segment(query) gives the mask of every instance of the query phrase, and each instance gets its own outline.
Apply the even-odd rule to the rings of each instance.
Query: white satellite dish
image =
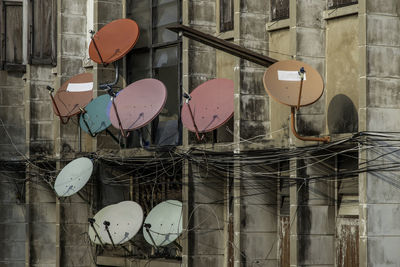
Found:
[[[144,223],[143,230],[143,234],[146,241],[150,244],[157,247],[160,246],[165,246],[175,241],[179,236],[182,232],[182,202],[175,200],[168,200],[159,204],[152,209],[146,218]],[[149,236],[148,230],[151,234]]]
[[[88,181],[92,173],[93,169],[93,164],[91,160],[85,157],[81,157],[72,161],[64,167],[58,175],[55,182],[54,187],[56,192],[59,197],[67,197],[72,195],[76,193],[83,188]]]
[[[138,203],[131,201],[124,201],[117,204],[107,206],[98,212],[94,217],[93,227],[89,226],[89,236],[92,241],[97,244],[112,244],[117,245],[125,243],[135,236],[142,226],[143,218],[143,211]],[[104,223],[104,221],[108,224],[109,234]],[[98,236],[95,235],[97,231]]]

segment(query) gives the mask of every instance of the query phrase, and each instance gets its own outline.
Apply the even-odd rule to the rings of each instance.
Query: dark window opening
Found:
[[[57,25],[57,13],[56,0],[36,0],[30,2],[30,7],[31,19],[29,29],[30,32],[31,46],[29,50],[29,64],[47,64],[56,65]]]
[[[163,82],[167,89],[167,99],[164,108],[156,119],[142,130],[142,137],[151,145],[161,146],[168,145],[180,145],[182,141],[180,114],[181,102],[181,41],[177,34],[167,29],[168,26],[181,22],[180,0],[129,0],[127,3],[127,17],[133,19],[138,23],[140,30],[140,36],[137,44],[127,57],[127,80],[128,84],[132,83],[138,80],[148,78],[154,78]],[[138,141],[139,135],[133,134],[128,141],[128,147],[134,147],[140,144]]]
[[[23,7],[22,2],[5,1],[1,1],[1,14],[0,18],[1,32],[1,51],[0,55],[1,63],[1,69],[14,71],[19,70],[25,71],[23,56]]]
[[[281,20],[284,19],[288,19],[289,17],[289,0],[271,0],[271,21]]]
[[[224,32],[229,31],[234,29],[234,4],[233,0],[219,0],[220,2],[220,32]]]
[[[328,9],[333,9],[342,7],[350,5],[357,4],[358,2],[358,0],[328,0]]]

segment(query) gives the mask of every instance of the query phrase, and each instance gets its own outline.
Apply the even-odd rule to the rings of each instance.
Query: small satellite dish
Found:
[[[168,200],[159,204],[152,209],[146,218],[144,223],[143,230],[144,237],[147,242],[151,245],[158,247],[159,246],[165,246],[175,241],[179,236],[182,232],[182,202],[175,200]],[[146,229],[148,229],[151,235],[150,235]]]
[[[91,101],[93,94],[93,75],[90,73],[83,73],[75,76],[70,79],[63,84],[57,91],[54,97],[53,105],[53,109],[56,115],[62,117],[70,117],[75,115],[82,111],[79,109],[84,107]]]
[[[85,186],[89,179],[92,173],[93,169],[93,164],[91,160],[85,157],[81,157],[72,161],[64,167],[58,175],[55,182],[54,187],[56,192],[59,197],[67,197],[72,195],[76,193]]]
[[[98,63],[102,64],[106,64],[111,63],[121,58],[127,54],[134,46],[139,38],[139,28],[136,22],[130,19],[119,19],[109,23],[99,30],[92,38],[92,40],[89,46],[89,55],[92,60]]]
[[[288,60],[284,61],[280,61],[270,66],[266,71],[263,78],[264,86],[268,94],[277,101],[283,104],[290,106],[297,107],[299,103],[299,95],[300,97],[300,106],[306,106],[312,104],[318,100],[323,95],[324,84],[321,76],[314,68],[307,64],[296,60]],[[301,75],[299,73],[302,68],[305,70],[301,93],[300,92]]]
[[[188,99],[186,104],[183,105],[181,114],[181,119],[184,126],[189,130],[193,132],[200,133],[210,132],[224,124],[233,116],[234,110],[234,84],[232,80],[226,79],[213,79],[202,84],[193,90]]]
[[[119,92],[114,101],[116,109],[111,105],[109,115],[110,120],[113,126],[120,129],[118,118],[119,116],[122,128],[121,130],[131,131],[143,127],[155,118],[161,111],[165,104],[167,96],[166,86],[161,81],[154,79],[142,79],[131,84]],[[118,111],[118,117],[116,116]]]
[[[107,108],[110,103],[111,99],[109,95],[105,94],[94,99],[85,107],[85,113],[81,114],[80,121],[80,127],[86,132],[90,134],[96,134],[108,128],[111,124],[107,112]]]
[[[143,211],[138,203],[131,201],[124,201],[117,204],[107,206],[98,212],[94,217],[93,227],[89,226],[89,236],[92,241],[97,244],[112,244],[117,245],[125,243],[135,236],[142,226],[143,218]],[[105,221],[108,225],[108,233],[105,225]],[[98,236],[95,235],[97,231]],[[92,228],[94,227],[96,231]]]

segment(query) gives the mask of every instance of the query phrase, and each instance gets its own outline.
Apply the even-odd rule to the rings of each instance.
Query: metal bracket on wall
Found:
[[[71,117],[67,117],[66,121],[65,122],[62,115],[61,117],[61,114],[57,105],[55,101],[53,96],[54,88],[53,88],[49,86],[46,86],[47,90],[49,90],[49,93],[53,104],[56,109],[57,112],[61,122],[63,124],[69,123],[68,122],[70,118]]]
[[[257,64],[267,67],[277,62],[277,60],[255,52],[230,42],[202,32],[180,24],[178,24],[171,26],[167,27],[167,29],[177,33],[181,34],[186,37],[202,43],[215,48],[223,51],[230,54]]]

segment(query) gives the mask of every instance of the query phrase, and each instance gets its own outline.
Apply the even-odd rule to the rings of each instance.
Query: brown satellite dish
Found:
[[[268,94],[277,101],[288,106],[298,106],[299,102],[299,95],[300,97],[300,106],[306,106],[314,103],[322,96],[324,85],[322,78],[318,72],[308,64],[294,60],[289,60],[285,61],[280,61],[270,66],[266,71],[263,78],[264,86]],[[301,77],[299,73],[301,68],[304,68],[305,72],[302,84],[302,89],[300,94]]]
[[[295,127],[295,110],[300,108],[302,106],[310,105],[316,102],[323,94],[324,84],[321,76],[315,69],[306,63],[294,60],[287,60],[275,63],[268,68],[265,73],[263,79],[264,86],[268,94],[273,98],[280,103],[287,105],[291,107],[291,126],[294,136],[299,139],[305,141],[315,141],[330,142],[330,136],[322,137],[308,137],[300,136]]]
[[[184,126],[189,130],[196,133],[198,138],[199,138],[198,134],[213,131],[228,121],[233,116],[234,110],[234,84],[232,80],[219,78],[217,79],[210,80],[200,85],[191,92],[190,96],[186,96],[188,102],[182,106],[181,119]]]
[[[109,117],[111,122],[114,127],[118,128],[122,131],[131,131],[143,127],[154,119],[161,111],[166,103],[167,93],[165,85],[160,81],[156,79],[142,79],[131,84],[119,92],[116,97],[112,101],[112,106],[110,106],[110,110]]]
[[[89,54],[91,59],[97,63],[104,64],[108,64],[113,62],[123,57],[133,48],[137,41],[139,37],[139,28],[136,22],[130,19],[119,19],[109,23],[99,30],[92,38],[89,48]]]
[[[89,73],[83,73],[75,76],[70,79],[63,84],[57,91],[54,97],[52,97],[53,103],[53,109],[56,115],[62,117],[68,118],[77,114],[81,112],[81,108],[83,108],[91,101],[93,94],[93,74]]]

